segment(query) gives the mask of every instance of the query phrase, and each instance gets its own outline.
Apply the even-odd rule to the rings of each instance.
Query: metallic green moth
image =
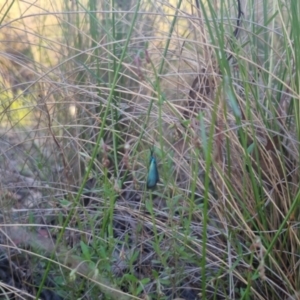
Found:
[[[156,187],[156,185],[159,180],[159,174],[158,172],[156,159],[153,154],[153,150],[151,150],[151,154],[150,159],[149,168],[147,180],[147,187],[148,189],[152,189]]]

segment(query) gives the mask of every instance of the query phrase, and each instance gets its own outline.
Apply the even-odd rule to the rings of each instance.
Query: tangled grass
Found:
[[[24,1],[3,5],[1,12],[1,113],[0,157],[1,243],[0,283],[2,296],[11,299],[196,299],[299,299],[299,261],[299,115],[298,34],[300,5],[295,1],[199,1],[114,1],[93,1],[37,2],[30,4]],[[151,148],[154,152],[158,166],[160,180],[155,190],[148,190],[145,185]]]

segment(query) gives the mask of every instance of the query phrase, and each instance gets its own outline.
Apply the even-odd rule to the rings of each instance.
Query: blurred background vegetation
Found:
[[[300,288],[299,195],[299,143],[300,133],[299,110],[299,25],[300,5],[295,1],[273,0],[188,0],[132,0],[42,1],[5,0],[0,6],[0,170],[1,231],[0,292],[3,299],[171,299],[299,299]],[[160,180],[154,190],[148,190],[145,185],[149,170],[150,149],[157,163]]]

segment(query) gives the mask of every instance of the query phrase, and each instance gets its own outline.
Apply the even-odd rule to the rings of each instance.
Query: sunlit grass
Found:
[[[282,1],[244,1],[242,23],[237,38],[232,37],[236,25],[237,1],[199,1],[199,12],[194,2],[114,1],[66,1],[62,3],[37,2],[33,6],[21,1],[3,11],[3,43],[0,58],[4,66],[1,75],[1,154],[1,200],[13,199],[14,207],[5,211],[5,223],[16,226],[4,226],[9,239],[3,246],[12,245],[21,261],[30,262],[30,271],[36,287],[22,286],[23,290],[39,296],[49,287],[65,299],[95,299],[102,295],[106,299],[294,299],[299,291],[299,239],[297,233],[299,225],[299,108],[298,51],[299,4]],[[160,179],[155,189],[149,190],[146,185],[151,149],[156,160]],[[4,254],[16,264],[14,256],[7,250]],[[32,172],[22,173],[22,164]]]

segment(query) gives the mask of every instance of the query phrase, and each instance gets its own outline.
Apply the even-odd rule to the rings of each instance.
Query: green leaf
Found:
[[[252,143],[252,145],[251,143],[247,149],[247,153],[250,154],[253,152],[254,148],[254,143]]]
[[[67,207],[71,205],[72,203],[69,201],[65,199],[63,199],[59,201],[62,206],[67,206]]]
[[[83,241],[80,241],[80,244],[83,255],[86,260],[91,260],[91,258],[89,248]]]

